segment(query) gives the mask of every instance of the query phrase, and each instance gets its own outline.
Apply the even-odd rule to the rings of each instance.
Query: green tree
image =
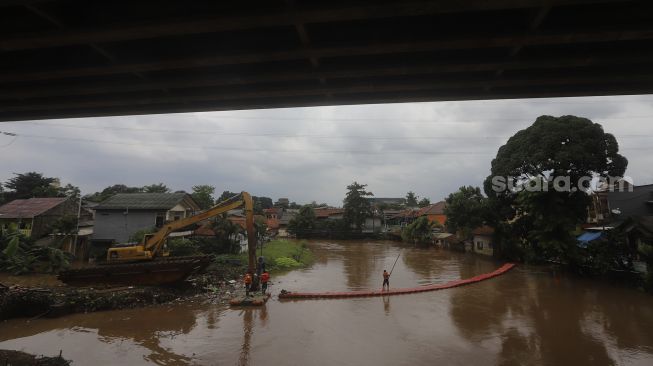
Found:
[[[193,192],[191,195],[194,200],[199,206],[202,210],[207,209],[213,206],[215,201],[213,197],[215,190],[214,186],[206,185],[197,185],[192,187]]]
[[[446,205],[444,212],[447,218],[446,223],[447,229],[451,232],[458,233],[462,233],[464,237],[469,237],[473,229],[482,225],[486,214],[486,198],[483,196],[479,187],[463,186],[457,191],[449,195],[446,199]]]
[[[418,206],[421,208],[428,206],[431,204],[430,199],[426,197],[424,197],[418,202]]]
[[[212,229],[214,232],[217,240],[229,249],[226,250],[230,253],[236,253],[239,249],[236,242],[235,238],[238,233],[244,232],[241,226],[230,221],[225,214],[215,217],[212,225]]]
[[[8,271],[14,274],[20,274],[32,272],[37,268],[51,272],[55,272],[69,266],[71,257],[69,254],[54,246],[40,246],[35,245],[33,240],[27,238],[18,231],[15,225],[9,225],[11,226],[0,235],[0,271]]]
[[[217,202],[222,202],[227,200],[239,194],[240,193],[236,193],[228,191],[223,191],[221,195],[217,200]]]
[[[589,202],[588,190],[590,178],[622,177],[628,163],[627,159],[618,152],[618,144],[613,134],[605,133],[601,125],[584,118],[573,116],[554,117],[550,116],[541,116],[529,127],[516,133],[499,150],[492,162],[491,175],[486,178],[484,188],[497,222],[512,222],[521,221],[519,225],[526,225],[526,237],[520,238],[521,242],[527,243],[533,251],[544,258],[559,258],[573,264],[578,262],[576,242],[572,230],[586,219],[586,208]],[[499,243],[499,251],[503,244],[502,238]]]
[[[267,233],[267,229],[268,229],[266,220],[262,218],[258,217],[256,217],[254,221],[254,229],[256,237],[259,242],[264,238]]]
[[[418,197],[414,192],[410,191],[406,194],[406,206],[411,207],[417,207],[418,205]]]
[[[145,193],[168,193],[171,191],[170,190],[166,185],[162,183],[157,183],[159,184],[155,184],[147,185],[142,187],[142,191]]]
[[[347,186],[347,191],[343,206],[344,210],[343,219],[347,226],[351,227],[353,226],[357,231],[361,231],[366,218],[372,215],[371,205],[369,200],[365,197],[369,197],[374,196],[372,192],[365,191],[367,184],[361,184],[354,182]]]
[[[306,205],[301,207],[298,213],[294,218],[289,221],[288,226],[288,231],[292,234],[299,238],[305,238],[310,236],[313,232],[315,228],[316,216],[313,207],[310,205]]]
[[[57,178],[44,177],[41,173],[33,172],[28,172],[22,174],[14,173],[15,177],[9,179],[4,185],[9,191],[5,193],[8,201],[16,199],[22,199],[34,197],[54,197],[59,196],[60,192],[55,185]]]
[[[403,240],[407,242],[416,243],[430,243],[432,240],[432,231],[435,226],[434,223],[430,222],[426,216],[421,216],[410,224],[403,228],[401,235]]]
[[[253,201],[259,205],[261,209],[268,209],[273,207],[273,200],[269,197],[261,197],[253,196]]]
[[[6,201],[10,201],[16,199],[22,199],[36,197],[73,197],[78,198],[80,194],[79,188],[70,184],[63,187],[58,187],[58,178],[44,177],[41,173],[33,172],[20,174],[14,173],[16,176],[8,180],[3,186],[11,191],[4,192]],[[0,193],[3,191],[0,188]]]
[[[65,186],[60,188],[59,191],[59,195],[61,195],[72,198],[79,199],[81,192],[79,188],[69,183]]]
[[[100,192],[96,192],[93,194],[85,196],[85,200],[86,199],[93,202],[101,202],[114,195],[120,193],[137,193],[142,192],[142,188],[138,187],[130,187],[123,184],[115,184],[105,188]]]

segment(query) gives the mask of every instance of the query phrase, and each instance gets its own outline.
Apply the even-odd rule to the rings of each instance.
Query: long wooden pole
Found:
[[[399,258],[401,254],[401,250],[397,257],[394,263],[390,272],[390,276],[391,275]]]

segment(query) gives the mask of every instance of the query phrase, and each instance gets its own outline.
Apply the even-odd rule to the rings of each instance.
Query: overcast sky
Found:
[[[620,96],[615,97],[571,98],[393,104],[280,109],[51,120],[0,123],[0,131],[16,133],[16,138],[0,134],[0,181],[5,181],[15,173],[34,171],[80,187],[84,195],[118,183],[134,186],[162,182],[172,189],[190,191],[193,185],[204,184],[214,185],[218,196],[223,190],[238,191],[245,190],[255,195],[288,198],[299,203],[318,201],[341,206],[346,186],[353,181],[366,184],[377,197],[403,197],[409,189],[436,202],[463,185],[480,185],[489,172],[491,161],[498,149],[514,133],[531,125],[537,117],[544,114],[556,116],[571,114],[589,118],[617,137],[621,151],[629,160],[627,173],[637,185],[653,183],[653,96]]]

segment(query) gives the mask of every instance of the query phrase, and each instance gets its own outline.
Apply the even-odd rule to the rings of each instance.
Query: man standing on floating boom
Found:
[[[387,287],[388,291],[389,289],[389,279],[390,275],[385,269],[383,272],[383,282],[382,289],[385,289],[387,285]]]

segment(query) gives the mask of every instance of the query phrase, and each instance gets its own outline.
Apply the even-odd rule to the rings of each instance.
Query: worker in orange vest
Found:
[[[269,272],[265,271],[261,274],[260,281],[261,279],[261,283],[262,293],[264,296],[268,287],[268,282],[270,278]]]
[[[389,290],[389,279],[390,275],[385,269],[383,272],[383,282],[382,289],[385,289],[386,285],[388,290]]]
[[[246,296],[249,296],[250,289],[252,282],[252,276],[249,272],[245,275],[244,279],[245,285]]]

